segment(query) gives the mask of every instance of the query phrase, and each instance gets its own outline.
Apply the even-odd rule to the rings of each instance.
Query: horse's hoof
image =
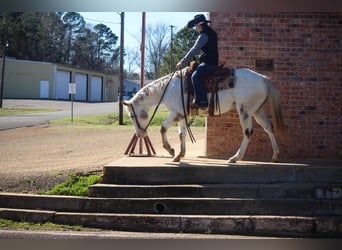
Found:
[[[236,163],[236,159],[234,158],[230,158],[228,161],[228,163]]]
[[[178,156],[172,159],[174,160],[171,161],[176,162],[180,162],[180,159],[182,159]]]
[[[172,150],[171,148],[169,152],[172,157],[176,156],[175,155],[175,151],[172,147]]]

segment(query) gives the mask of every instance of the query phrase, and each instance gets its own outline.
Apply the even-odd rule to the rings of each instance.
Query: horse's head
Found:
[[[135,133],[137,137],[142,138],[146,136],[147,135],[147,131],[146,131],[149,121],[148,111],[144,110],[141,105],[134,105],[134,102],[130,101],[123,101],[122,103],[124,104],[131,120],[135,130]]]

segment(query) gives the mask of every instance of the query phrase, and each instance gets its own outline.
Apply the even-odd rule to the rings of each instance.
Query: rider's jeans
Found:
[[[192,76],[192,81],[195,93],[195,104],[196,104],[200,107],[206,107],[208,106],[208,102],[206,90],[204,80],[208,75],[214,71],[217,66],[204,63],[201,63],[193,73]]]

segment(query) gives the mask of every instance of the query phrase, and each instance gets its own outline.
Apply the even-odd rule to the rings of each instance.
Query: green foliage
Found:
[[[83,17],[78,12],[69,12],[65,13],[59,12],[0,12],[0,52],[7,40],[9,44],[7,55],[18,59],[40,61],[67,64],[86,69],[113,73],[118,70],[119,50],[117,43],[118,38],[108,27],[103,24],[99,24],[94,27],[87,26]]]
[[[174,38],[172,42],[172,54],[170,49],[163,59],[163,63],[161,67],[161,74],[164,75],[170,73],[171,55],[172,55],[172,61],[174,65],[172,66],[175,66],[185,55],[190,49],[196,41],[198,34],[196,30],[185,27],[179,31]]]
[[[69,174],[69,179],[61,183],[56,185],[52,190],[41,193],[41,194],[56,195],[62,195],[81,196],[87,196],[88,192],[88,187],[99,182],[101,177],[98,175],[94,175],[82,176],[74,174]]]
[[[0,228],[13,229],[37,230],[43,230],[41,229],[48,230],[65,230],[80,231],[85,230],[89,231],[90,229],[89,228],[85,228],[81,226],[74,226],[55,224],[50,222],[42,223],[36,223],[24,221],[16,221],[5,219],[0,218]]]

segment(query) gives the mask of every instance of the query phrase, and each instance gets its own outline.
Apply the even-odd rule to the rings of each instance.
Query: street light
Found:
[[[6,39],[4,50],[3,48],[3,57],[2,74],[1,80],[0,95],[0,108],[4,107],[3,106],[3,97],[4,83],[4,79],[5,65],[6,53],[8,46],[9,48],[9,43]]]

